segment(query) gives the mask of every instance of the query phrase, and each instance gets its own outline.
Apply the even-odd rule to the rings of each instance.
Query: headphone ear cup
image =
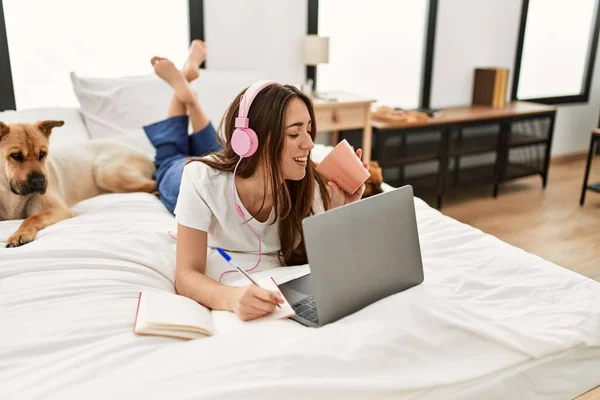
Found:
[[[235,153],[241,157],[249,157],[255,153],[258,147],[258,138],[256,134],[252,129],[248,128],[236,128],[233,133],[231,140],[231,144],[233,149]]]

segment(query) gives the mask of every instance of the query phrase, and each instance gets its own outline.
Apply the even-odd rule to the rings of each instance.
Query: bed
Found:
[[[21,221],[0,221],[0,399],[134,398],[221,399],[309,398],[348,399],[490,399],[572,399],[600,385],[600,283],[551,263],[441,214],[418,198],[414,198],[425,273],[425,283],[385,299],[339,321],[318,329],[306,328],[292,321],[270,321],[195,341],[135,336],[132,331],[139,291],[147,289],[173,291],[175,243],[167,233],[175,228],[175,220],[155,197],[145,193],[101,195],[75,205],[77,216],[41,231],[35,241],[21,248],[5,249],[3,244]],[[71,130],[53,133],[53,146],[92,139],[82,109],[42,109],[25,112],[0,114],[0,120],[64,118]],[[273,260],[267,260],[257,273],[272,275],[279,283],[307,273],[309,266],[277,267]],[[319,160],[330,148],[320,145],[313,152],[313,158]],[[253,259],[241,258],[239,263],[252,265]]]

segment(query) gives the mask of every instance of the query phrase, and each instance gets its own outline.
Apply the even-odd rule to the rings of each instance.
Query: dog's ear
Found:
[[[60,120],[45,120],[37,123],[36,126],[44,133],[46,137],[49,137],[52,131],[52,129],[56,127],[60,127],[64,125],[64,121]]]
[[[0,140],[2,140],[2,137],[8,133],[10,129],[9,128],[7,125],[0,121]]]

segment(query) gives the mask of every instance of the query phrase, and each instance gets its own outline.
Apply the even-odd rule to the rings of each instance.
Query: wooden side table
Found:
[[[372,133],[371,126],[370,113],[371,105],[375,100],[365,98],[347,93],[339,92],[327,92],[327,99],[319,98],[312,98],[315,114],[317,129],[321,132],[327,131],[332,133],[330,145],[337,144],[340,130],[359,129],[363,129],[362,138],[363,161],[368,163],[371,159]]]

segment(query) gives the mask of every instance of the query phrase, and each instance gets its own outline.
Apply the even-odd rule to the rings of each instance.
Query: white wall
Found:
[[[513,66],[515,57],[522,0],[444,0],[439,2],[432,80],[431,107],[435,108],[470,104],[472,93],[474,68],[481,66],[497,66],[509,68],[511,73],[508,90],[509,94],[511,89]]]
[[[418,107],[423,63],[423,47],[427,26],[428,0],[339,0],[319,0],[319,34],[330,38],[329,54],[329,63],[318,65],[317,70],[318,84],[316,89],[320,92],[332,92],[342,88],[364,97],[376,99],[378,103],[394,107],[412,108]],[[340,8],[342,1],[345,8],[344,17],[340,19]]]
[[[307,16],[307,0],[251,0],[205,0],[205,31],[208,47],[208,69],[236,69],[262,71],[269,78],[290,83],[302,83],[305,77],[305,67],[302,62],[302,37],[306,34]],[[469,104],[471,100],[473,69],[478,66],[506,66],[510,71],[507,100],[510,96],[518,36],[522,0],[444,0],[439,2],[432,84],[431,107],[442,107]],[[600,109],[600,61],[597,56],[590,100],[587,104],[564,105],[558,107],[552,151],[554,155],[587,150],[590,132],[597,125]]]
[[[431,107],[443,107],[470,104],[471,100],[474,68],[480,66],[498,66],[509,67],[510,74],[506,100],[510,99],[516,52],[522,0],[445,0],[439,2],[432,84]],[[552,150],[552,154],[556,155],[587,150],[591,130],[597,126],[600,109],[600,62],[597,55],[590,99],[586,104],[562,105],[558,107]]]
[[[305,78],[305,68],[302,57],[302,41],[307,29],[307,0],[294,0],[290,1],[274,0],[204,0],[205,37],[207,44],[207,69],[214,69],[259,71],[265,73],[265,78],[291,84],[301,84]]]

